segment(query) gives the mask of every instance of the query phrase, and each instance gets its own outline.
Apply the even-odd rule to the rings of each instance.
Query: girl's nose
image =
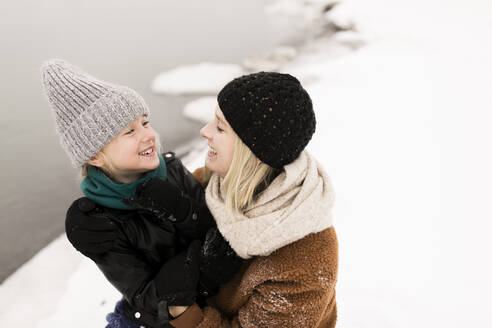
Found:
[[[149,129],[144,129],[144,134],[142,140],[143,142],[147,142],[155,138],[155,133],[153,129],[151,128],[147,128]]]

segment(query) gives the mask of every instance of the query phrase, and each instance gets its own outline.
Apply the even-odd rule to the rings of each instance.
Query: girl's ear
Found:
[[[104,166],[104,162],[103,161],[100,157],[96,156],[92,156],[88,161],[88,165],[89,164],[96,167],[102,167]]]

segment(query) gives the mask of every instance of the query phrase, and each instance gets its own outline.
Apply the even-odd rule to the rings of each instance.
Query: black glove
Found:
[[[201,295],[206,296],[217,293],[219,286],[229,281],[241,267],[244,260],[238,256],[223,237],[218,229],[216,227],[209,229],[205,237],[205,240],[200,250],[200,291]]]
[[[201,244],[200,240],[195,240],[189,245],[187,250],[175,256],[166,262],[161,268],[156,277],[156,288],[159,299],[165,300],[168,306],[190,306],[194,304],[196,299],[198,281],[199,277],[199,256]]]
[[[96,203],[85,196],[75,201],[67,211],[65,226],[67,236],[69,240],[78,251],[87,256],[92,258],[108,251],[113,245],[117,235],[118,225],[106,214],[98,207]]]
[[[136,193],[136,198],[128,198],[123,200],[123,202],[140,210],[146,211],[151,213],[159,218],[167,219],[174,222],[178,222],[184,220],[190,211],[191,205],[190,199],[176,186],[167,179],[163,180],[159,178],[152,178],[137,186]]]

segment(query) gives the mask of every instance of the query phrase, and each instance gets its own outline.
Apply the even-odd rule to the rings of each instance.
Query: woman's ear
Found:
[[[102,167],[104,166],[104,162],[103,161],[100,157],[96,155],[96,156],[91,157],[88,161],[88,165],[89,164],[96,167]]]

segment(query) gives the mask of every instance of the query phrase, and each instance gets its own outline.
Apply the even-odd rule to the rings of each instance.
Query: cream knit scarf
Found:
[[[239,256],[246,259],[255,256],[266,256],[278,249],[302,238],[311,233],[319,232],[328,228],[332,225],[332,219],[331,210],[334,199],[334,194],[330,180],[322,168],[307,151],[303,151],[294,162],[284,167],[284,172],[277,176],[265,191],[263,191],[255,202],[241,214],[234,216],[226,209],[220,188],[222,180],[216,173],[212,176],[206,189],[206,202],[217,223],[219,230]]]

